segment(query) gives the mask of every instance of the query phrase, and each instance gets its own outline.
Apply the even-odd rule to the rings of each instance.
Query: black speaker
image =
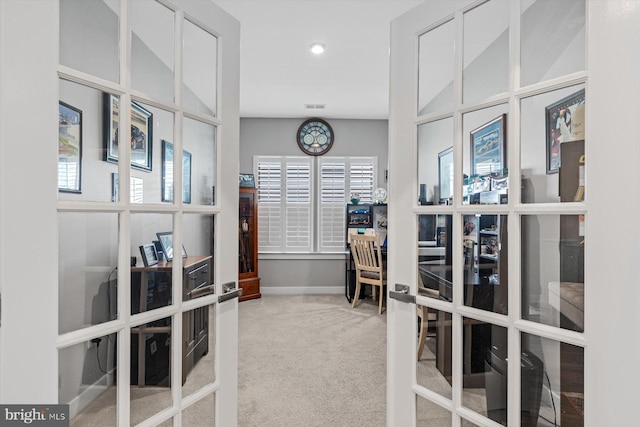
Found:
[[[420,184],[420,186],[419,201],[420,205],[426,205],[427,203],[427,189],[426,184]]]

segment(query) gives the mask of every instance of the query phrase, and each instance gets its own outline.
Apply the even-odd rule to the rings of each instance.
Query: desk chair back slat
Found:
[[[379,313],[382,314],[382,301],[384,297],[383,287],[386,283],[386,276],[383,265],[379,239],[379,236],[359,235],[352,235],[350,244],[356,270],[356,287],[355,294],[352,306],[355,307],[360,293],[361,283],[369,284],[380,287],[379,308]]]

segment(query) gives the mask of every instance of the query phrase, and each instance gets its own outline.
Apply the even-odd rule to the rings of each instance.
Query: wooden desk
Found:
[[[132,337],[132,351],[134,347],[138,350],[132,352],[131,369],[131,383],[143,387],[149,382],[156,383],[168,376],[170,371],[170,339],[172,327],[169,319],[161,319],[148,325],[141,325],[131,329]],[[139,266],[131,267],[131,285],[132,315],[171,304],[172,276],[173,261],[164,261],[149,267]],[[208,353],[208,307],[202,307],[183,313],[183,364],[182,381],[184,385],[187,375],[200,358]],[[182,299],[186,300],[213,293],[214,285],[211,281],[211,256],[190,256],[183,259]],[[151,343],[154,347],[147,351],[147,337],[157,335],[159,339]],[[155,371],[148,374],[147,366],[150,361]]]

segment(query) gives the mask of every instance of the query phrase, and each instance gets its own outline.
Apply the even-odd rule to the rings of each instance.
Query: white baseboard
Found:
[[[335,286],[301,287],[266,287],[262,286],[260,290],[263,295],[290,295],[313,294],[344,294],[345,290],[344,286]]]
[[[88,405],[96,399],[112,385],[113,385],[113,379],[115,372],[115,368],[107,374],[105,374],[92,384],[87,386],[81,393],[69,402],[69,414],[71,420]]]

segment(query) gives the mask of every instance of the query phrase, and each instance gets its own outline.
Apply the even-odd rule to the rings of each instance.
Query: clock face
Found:
[[[334,140],[334,134],[330,125],[325,120],[313,118],[302,123],[297,132],[297,141],[301,150],[307,154],[315,156],[321,155],[329,151],[333,144]]]

